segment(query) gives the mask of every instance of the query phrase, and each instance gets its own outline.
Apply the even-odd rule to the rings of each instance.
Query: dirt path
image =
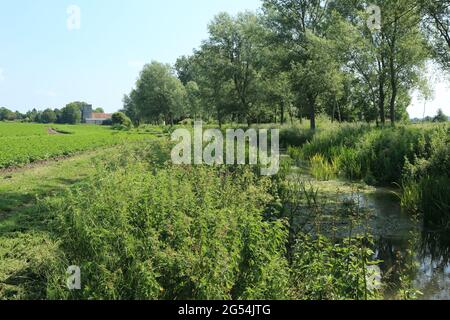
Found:
[[[47,130],[47,131],[49,135],[57,135],[61,134],[61,133],[57,131],[52,128],[49,127]]]

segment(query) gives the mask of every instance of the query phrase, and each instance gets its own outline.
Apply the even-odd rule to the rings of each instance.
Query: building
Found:
[[[102,113],[97,113],[93,112],[92,105],[84,105],[81,110],[82,117],[81,118],[82,123],[91,124],[102,125],[105,121],[113,119],[112,118],[112,114]]]

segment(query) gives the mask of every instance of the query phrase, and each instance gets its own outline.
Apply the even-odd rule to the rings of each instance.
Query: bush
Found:
[[[194,120],[190,119],[185,119],[179,122],[179,124],[183,126],[192,126],[194,124]]]
[[[315,131],[296,127],[290,128],[285,128],[280,131],[280,144],[286,148],[290,146],[293,147],[301,147],[306,143],[312,140],[313,136],[314,138]]]
[[[129,129],[132,127],[132,123],[131,119],[121,112],[117,112],[112,115],[112,125],[117,129]]]

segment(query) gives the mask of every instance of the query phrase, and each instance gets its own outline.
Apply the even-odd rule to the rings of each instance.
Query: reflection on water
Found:
[[[359,195],[358,201],[362,206],[371,208],[375,213],[372,219],[372,227],[375,239],[376,253],[375,259],[384,261],[379,265],[383,275],[383,282],[387,289],[387,297],[393,297],[398,288],[402,271],[407,270],[413,281],[414,287],[423,293],[421,299],[450,299],[450,233],[437,230],[429,230],[422,228],[421,224],[414,222],[410,215],[403,213],[396,197],[388,192],[381,190],[373,195]]]

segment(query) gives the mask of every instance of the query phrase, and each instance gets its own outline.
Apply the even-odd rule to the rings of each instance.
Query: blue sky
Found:
[[[0,0],[0,106],[5,106],[22,112],[32,108],[61,107],[71,101],[78,100],[86,101],[111,112],[122,108],[122,95],[129,93],[144,63],[154,60],[173,64],[179,56],[189,54],[207,37],[207,25],[217,13],[224,11],[235,13],[245,10],[257,10],[260,6],[260,0],[70,0]],[[70,17],[67,10],[70,5],[77,5],[81,10],[80,30],[68,30],[67,21]]]
[[[245,10],[257,10],[260,6],[260,0],[55,0],[0,0],[0,105],[24,112],[35,107],[39,109],[61,107],[71,101],[80,100],[104,107],[106,111],[112,112],[122,108],[122,95],[129,93],[144,63],[154,60],[173,64],[179,56],[189,54],[207,37],[207,24],[218,12],[225,11],[233,14]],[[426,115],[435,115],[437,108],[443,108],[446,113],[450,115],[450,81],[443,79],[434,79],[434,101],[427,102]],[[67,24],[69,17],[67,10],[70,5],[77,5],[81,11],[80,30],[69,30]],[[423,113],[423,102],[414,98],[414,103],[408,110],[412,117],[421,117]]]

